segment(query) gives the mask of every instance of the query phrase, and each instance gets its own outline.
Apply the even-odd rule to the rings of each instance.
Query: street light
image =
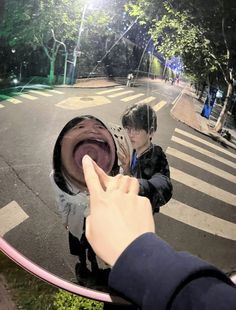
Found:
[[[59,44],[63,45],[63,46],[65,50],[65,56],[64,71],[64,77],[63,82],[64,86],[66,84],[66,80],[67,66],[67,60],[68,54],[67,52],[65,43],[60,41],[55,38],[54,30],[52,28],[51,30],[53,37],[54,41],[59,43]]]

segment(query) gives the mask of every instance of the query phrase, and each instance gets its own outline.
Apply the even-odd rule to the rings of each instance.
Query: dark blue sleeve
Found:
[[[135,240],[122,254],[117,261],[110,274],[109,279],[109,286],[119,292],[125,297],[140,307],[145,310],[162,310],[166,309],[177,310],[189,309],[203,310],[229,310],[236,309],[236,289],[231,280],[215,267],[196,257],[184,252],[177,252],[173,249],[165,242],[152,233],[146,233]]]

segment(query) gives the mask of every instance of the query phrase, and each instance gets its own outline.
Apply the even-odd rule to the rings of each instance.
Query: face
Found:
[[[127,126],[126,130],[130,140],[132,146],[136,151],[138,155],[139,155],[145,151],[150,145],[151,143],[150,138],[151,138],[153,134],[148,133],[143,129],[136,129],[128,127]]]
[[[109,131],[98,120],[90,119],[85,119],[77,124],[77,125],[68,131],[64,136],[61,143],[61,162],[63,174],[68,178],[71,183],[81,189],[86,188],[84,178],[82,167],[82,159],[85,154],[87,154],[105,171],[109,174],[114,164],[115,158],[115,150],[116,152],[114,141]]]

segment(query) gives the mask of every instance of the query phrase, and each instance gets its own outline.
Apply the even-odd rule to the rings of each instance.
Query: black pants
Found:
[[[74,255],[78,256],[81,264],[86,264],[86,257],[88,257],[88,260],[92,263],[96,262],[96,255],[86,238],[85,233],[83,233],[81,238],[80,240],[69,232],[69,244],[70,252],[73,256]]]

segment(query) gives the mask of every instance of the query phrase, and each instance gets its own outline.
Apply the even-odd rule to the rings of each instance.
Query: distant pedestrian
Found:
[[[129,87],[130,87],[134,84],[133,83],[134,76],[132,72],[128,74],[127,78],[127,82],[126,86]]]

